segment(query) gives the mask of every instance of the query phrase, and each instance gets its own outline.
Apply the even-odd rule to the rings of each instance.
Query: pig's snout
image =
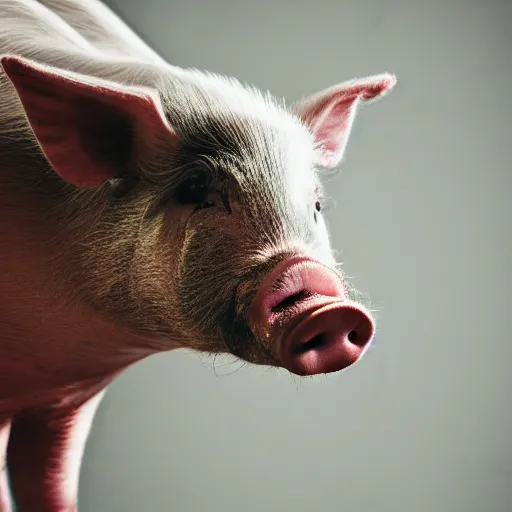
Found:
[[[374,333],[374,324],[369,314],[359,305],[348,300],[344,283],[335,271],[313,260],[304,258],[293,258],[279,264],[265,279],[254,300],[249,313],[249,320],[256,334],[276,342],[275,350],[283,367],[295,374],[305,376],[340,371],[359,360],[372,340]]]
[[[359,360],[372,338],[374,329],[371,319],[362,309],[354,305],[346,304],[342,301],[332,301],[324,306],[313,310],[289,333],[281,341],[281,361],[284,367],[293,373],[300,375],[312,375],[322,373],[336,372],[349,366]]]

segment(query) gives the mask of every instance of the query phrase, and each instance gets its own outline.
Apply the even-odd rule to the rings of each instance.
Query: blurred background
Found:
[[[247,367],[217,357],[216,366],[183,352],[163,354],[137,364],[112,384],[99,410],[87,447],[81,478],[80,512],[202,512],[268,512],[332,510],[355,512],[506,512],[512,510],[512,342],[509,325],[512,301],[512,171],[511,167],[512,1],[430,0],[317,0],[303,3],[290,0],[109,0],[108,4],[171,63],[235,76],[291,101],[346,79],[387,71],[397,74],[400,83],[386,99],[359,109],[341,173],[329,181],[329,192],[336,204],[327,214],[335,245],[356,285],[370,296],[379,313],[377,344],[360,363],[339,374],[302,381],[283,372]]]

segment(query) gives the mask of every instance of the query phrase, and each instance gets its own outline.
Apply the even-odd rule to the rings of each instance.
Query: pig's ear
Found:
[[[54,170],[62,179],[71,184],[84,187],[96,187],[114,177],[134,171],[138,159],[156,140],[168,140],[170,144],[176,143],[176,135],[166,121],[158,95],[154,91],[124,86],[43,66],[22,58],[8,56],[0,60],[5,72],[16,90],[34,134],[45,156]]]
[[[342,83],[324,90],[308,98],[301,100],[292,106],[292,111],[299,116],[312,132],[319,149],[317,162],[320,166],[331,169],[335,167],[341,162],[350,134],[357,107],[360,100],[370,100],[380,97],[393,88],[396,82],[396,76],[388,74],[383,74]]]

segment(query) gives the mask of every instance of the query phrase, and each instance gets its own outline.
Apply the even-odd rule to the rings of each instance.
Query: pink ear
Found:
[[[292,107],[293,112],[302,119],[312,132],[319,147],[319,157],[318,164],[327,168],[335,168],[341,161],[348,141],[359,100],[370,100],[381,96],[393,88],[396,83],[396,77],[388,74],[382,74],[339,84],[324,90],[308,98],[301,100]]]
[[[171,144],[176,143],[176,136],[166,120],[157,94],[149,90],[142,90],[46,67],[18,57],[3,57],[0,62],[16,90],[34,134],[45,156],[57,174],[64,180],[76,186],[95,187],[114,177],[133,170],[141,151],[145,151],[150,143],[156,139],[168,139]]]

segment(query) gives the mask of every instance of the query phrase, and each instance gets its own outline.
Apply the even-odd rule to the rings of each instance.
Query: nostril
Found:
[[[310,296],[310,293],[306,290],[302,290],[298,292],[288,296],[270,309],[272,313],[279,313],[294,305],[299,302],[304,300]]]
[[[356,344],[359,340],[360,338],[357,332],[358,331],[353,330],[351,331],[350,331],[347,337],[350,342]]]
[[[300,344],[292,349],[292,352],[296,355],[300,355],[312,350],[317,350],[326,347],[329,343],[329,336],[325,333],[320,333],[304,343]],[[365,342],[356,330],[353,330],[348,333],[347,338],[350,342],[356,345],[359,343],[364,346]]]
[[[327,337],[323,334],[319,334],[308,341],[292,349],[292,352],[296,355],[300,355],[312,350],[320,349],[328,343]]]

